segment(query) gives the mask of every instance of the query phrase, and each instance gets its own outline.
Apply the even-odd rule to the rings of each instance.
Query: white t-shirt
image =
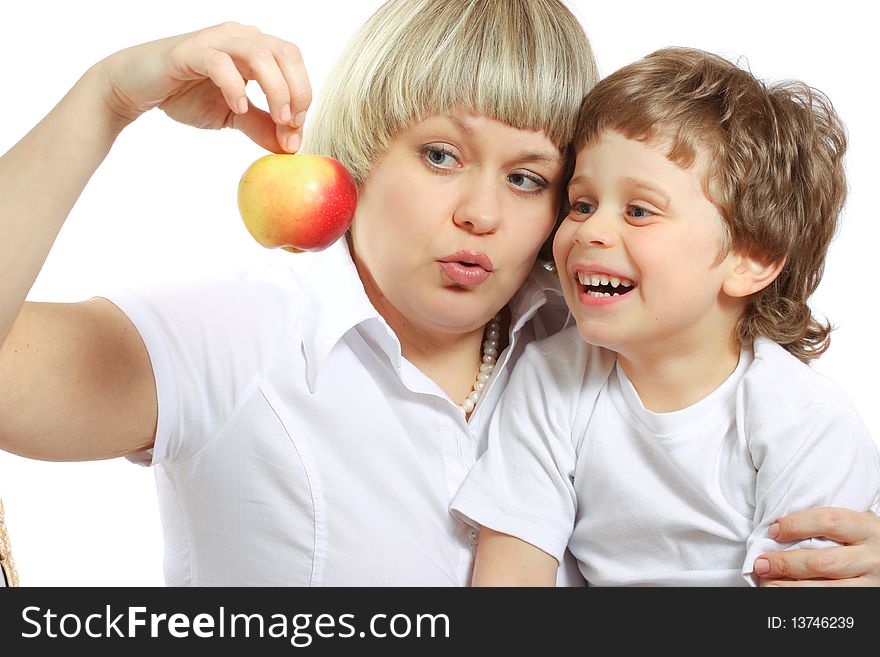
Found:
[[[591,586],[629,585],[718,586],[753,584],[752,565],[759,554],[784,548],[826,546],[827,541],[781,546],[766,533],[770,523],[791,512],[827,505],[878,511],[880,500],[880,456],[873,440],[840,388],[769,340],[758,339],[752,350],[744,350],[736,371],[710,395],[690,407],[670,414],[647,411],[611,351],[585,344],[574,327],[526,348],[490,426],[489,445],[452,503],[454,515],[517,537],[560,559],[567,546],[577,559],[582,573]]]
[[[144,459],[154,465],[165,544],[165,577],[167,585],[468,585],[477,533],[448,514],[448,504],[485,445],[489,417],[526,342],[559,330],[568,315],[554,277],[537,266],[510,304],[513,334],[468,425],[455,403],[429,378],[402,357],[397,338],[367,298],[344,241],[316,254],[267,254],[275,265],[259,275],[242,275],[231,280],[108,296],[133,322],[146,344],[155,374],[159,407],[155,447]]]

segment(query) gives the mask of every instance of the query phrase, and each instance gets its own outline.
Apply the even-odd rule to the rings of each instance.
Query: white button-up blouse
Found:
[[[346,245],[343,239],[325,252],[282,258],[258,275],[252,273],[225,280],[108,296],[134,323],[146,344],[156,379],[159,413],[154,449],[142,456],[155,470],[165,545],[164,575],[168,585],[280,586],[291,585],[463,586],[470,580],[476,535],[448,512],[448,505],[484,447],[490,416],[525,343],[558,331],[568,316],[555,277],[537,266],[510,304],[512,318],[510,346],[502,353],[485,392],[468,424],[455,403],[428,377],[402,357],[398,339],[367,299]]]

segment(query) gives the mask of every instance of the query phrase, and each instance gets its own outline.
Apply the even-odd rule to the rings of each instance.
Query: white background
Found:
[[[875,439],[880,439],[880,408],[875,381],[878,359],[874,339],[876,313],[872,279],[880,236],[875,159],[880,147],[875,118],[880,99],[875,81],[874,23],[864,3],[788,2],[742,0],[714,5],[704,2],[619,2],[576,0],[570,2],[590,36],[603,75],[662,46],[679,45],[698,47],[731,57],[746,56],[753,72],[761,78],[800,78],[828,94],[848,126],[851,142],[847,163],[851,190],[840,235],[832,246],[823,282],[812,303],[838,326],[831,349],[815,366],[845,387]],[[77,301],[116,287],[185,276],[252,257],[259,249],[243,229],[236,206],[237,181],[244,170],[263,151],[234,131],[205,132],[181,126],[154,110],[125,131],[71,213],[29,298],[44,301]],[[80,2],[6,2],[0,22],[0,52],[4,73],[0,86],[0,152],[5,152],[41,118],[92,63],[123,47],[229,20],[250,24],[300,45],[316,92],[341,47],[379,3],[374,0],[274,0],[124,3]],[[21,579],[24,585],[162,585],[162,542],[151,471],[120,460],[78,464],[40,463],[0,453],[0,486]]]

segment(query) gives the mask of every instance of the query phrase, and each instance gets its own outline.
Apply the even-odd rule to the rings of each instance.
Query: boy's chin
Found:
[[[617,351],[619,347],[619,331],[615,332],[612,327],[603,327],[601,322],[581,318],[577,320],[578,331],[582,339],[587,343],[594,346]]]

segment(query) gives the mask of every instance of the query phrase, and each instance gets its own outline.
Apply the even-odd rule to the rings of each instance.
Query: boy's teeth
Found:
[[[611,285],[614,289],[621,286],[628,287],[632,287],[635,285],[632,281],[628,279],[605,275],[596,275],[579,272],[578,279],[581,285],[588,286]]]

